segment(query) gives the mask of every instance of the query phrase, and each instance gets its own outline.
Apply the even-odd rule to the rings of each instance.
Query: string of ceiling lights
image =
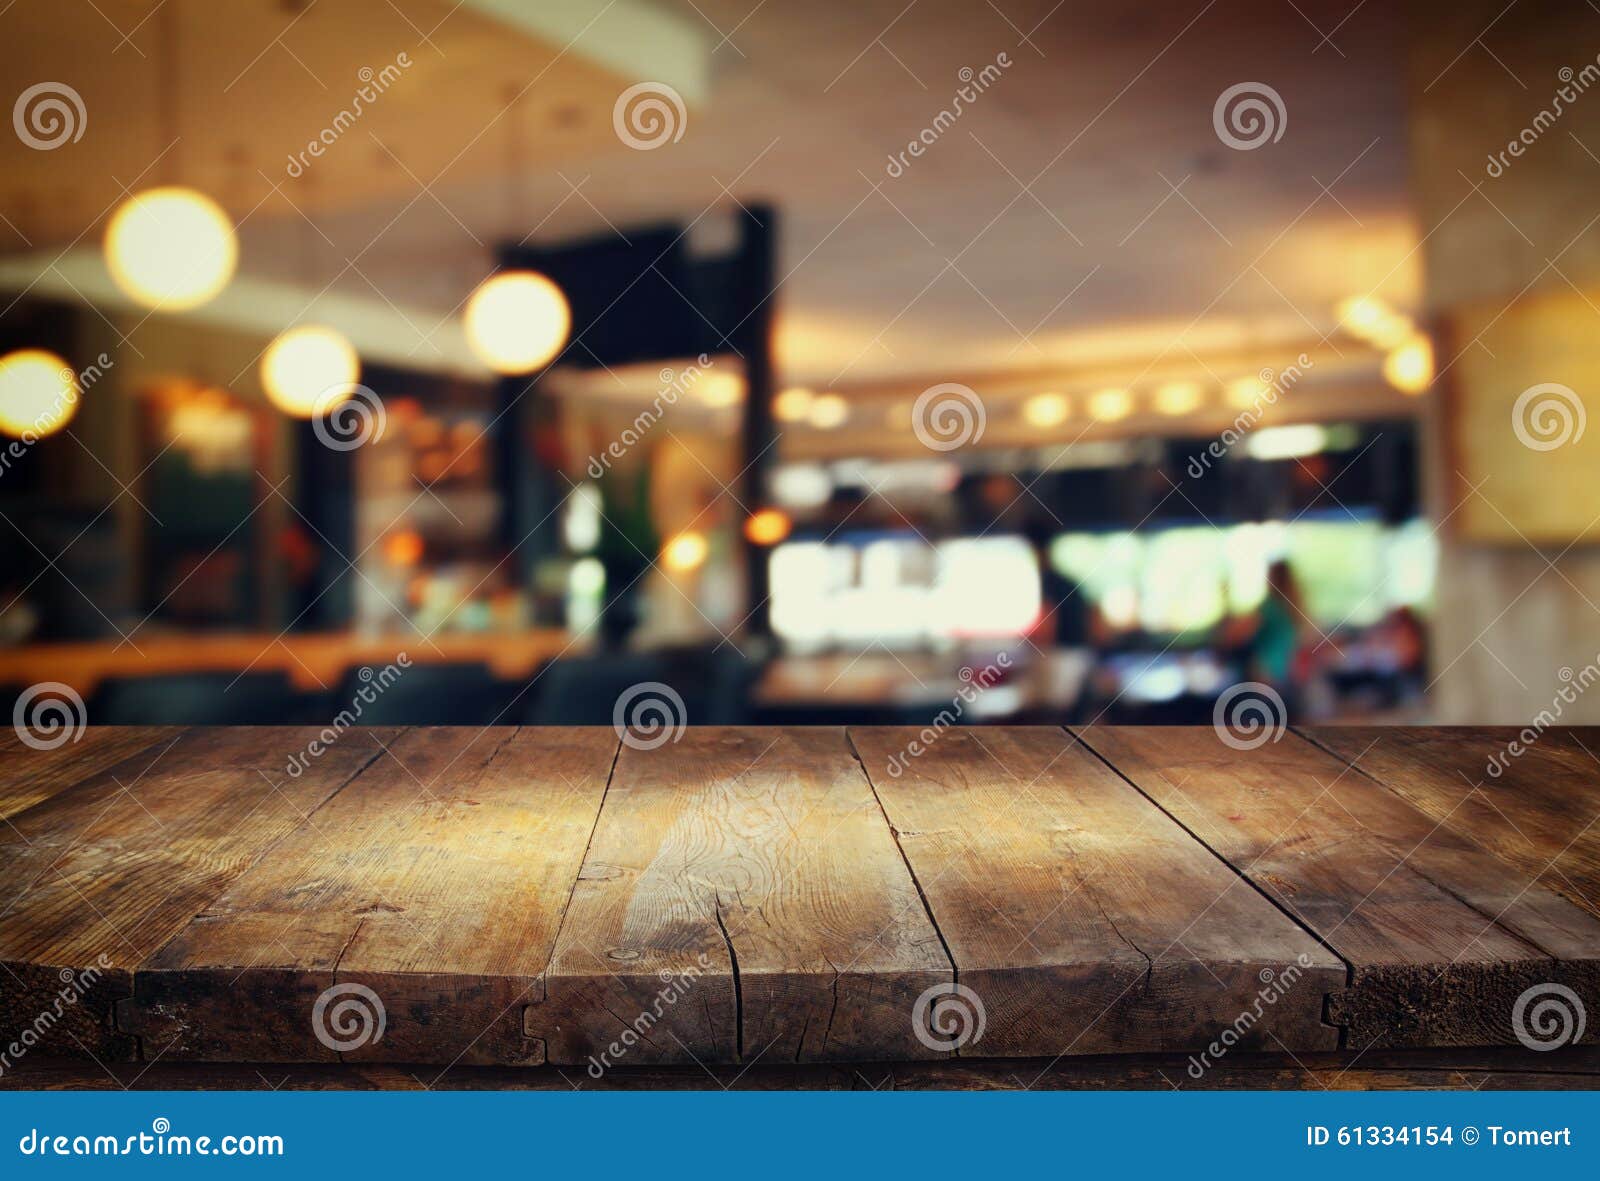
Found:
[[[165,183],[128,195],[111,215],[104,237],[104,259],[113,282],[133,303],[156,312],[185,314],[212,302],[228,287],[236,272],[240,254],[237,230],[221,204],[198,189],[179,183],[182,134],[178,111],[180,54],[174,4],[168,6],[162,17],[158,104],[166,147],[162,157]],[[462,326],[470,349],[492,372],[523,376],[548,364],[566,344],[571,328],[570,306],[558,285],[535,270],[500,270],[485,279],[465,303]],[[360,375],[359,351],[342,332],[327,323],[307,322],[289,326],[272,340],[260,358],[259,377],[267,397],[284,415],[306,419],[328,415],[355,392]],[[43,348],[23,348],[0,358],[0,432],[30,442],[64,428],[76,413],[85,385],[67,360]],[[509,160],[508,181],[514,183],[516,159]]]

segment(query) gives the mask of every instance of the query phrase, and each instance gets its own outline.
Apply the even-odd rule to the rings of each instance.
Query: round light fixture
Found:
[[[662,551],[662,561],[667,570],[676,573],[690,572],[702,566],[708,556],[708,544],[704,535],[694,531],[687,531],[676,535],[667,542]]]
[[[360,375],[359,359],[355,349],[342,334],[324,326],[306,325],[281,333],[267,349],[261,360],[261,380],[268,397],[279,410],[293,417],[310,418],[325,413],[344,400]]]
[[[815,395],[810,389],[802,387],[792,387],[779,393],[773,400],[773,413],[775,418],[781,422],[794,423],[806,421]]]
[[[561,288],[545,276],[533,271],[505,271],[488,278],[471,296],[465,308],[464,325],[470,347],[491,369],[503,374],[525,374],[550,362],[565,345],[571,326],[571,311]]]
[[[1247,376],[1235,379],[1227,383],[1225,390],[1226,399],[1230,407],[1241,410],[1258,409],[1258,404],[1271,392],[1271,388],[1257,376]]]
[[[1046,429],[1053,428],[1065,422],[1069,415],[1069,405],[1065,396],[1059,393],[1041,393],[1027,399],[1022,408],[1023,417],[1026,423],[1035,428]]]
[[[849,417],[849,405],[844,397],[836,393],[826,393],[815,398],[810,405],[807,416],[809,424],[813,428],[823,430],[834,429],[844,424]]]
[[[0,433],[30,441],[50,435],[64,427],[76,413],[80,395],[78,383],[71,367],[60,357],[44,350],[28,349],[14,352],[0,359]]]
[[[1133,410],[1133,396],[1128,390],[1117,388],[1107,388],[1091,394],[1088,403],[1089,412],[1097,422],[1115,422],[1129,416]]]
[[[238,244],[233,225],[219,204],[194,189],[172,186],[147,190],[128,197],[112,216],[105,237],[106,262],[114,280],[125,293],[143,306],[166,311],[182,311],[198,307],[215,297],[232,278],[238,261]]]
[[[1170,416],[1181,416],[1191,413],[1200,408],[1204,398],[1203,388],[1196,382],[1181,381],[1166,383],[1155,392],[1155,406],[1160,413]]]
[[[764,508],[745,520],[744,530],[746,538],[753,544],[761,546],[773,546],[784,540],[791,533],[792,521],[788,514],[776,508]]]
[[[1434,360],[1431,342],[1427,337],[1419,334],[1404,342],[1386,355],[1383,365],[1383,375],[1388,382],[1403,393],[1414,395],[1424,392],[1434,379]]]

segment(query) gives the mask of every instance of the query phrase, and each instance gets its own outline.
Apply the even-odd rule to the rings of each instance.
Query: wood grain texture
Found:
[[[614,1063],[804,1061],[932,1055],[913,1035],[910,1017],[915,1000],[927,987],[951,982],[951,968],[865,777],[840,729],[702,729],[651,751],[624,746],[556,949],[544,1004],[529,1010],[530,1028],[547,1038],[551,1062],[583,1064],[602,1071]]]
[[[1600,918],[1600,728],[1549,729],[1530,744],[1524,732],[1508,727],[1444,730],[1424,728],[1319,727],[1303,731],[1307,738],[1388,787],[1433,820],[1472,839],[1543,886],[1563,895]]]
[[[951,1059],[916,1063],[790,1064],[709,1067],[689,1066],[617,1067],[597,1079],[564,1068],[404,1064],[313,1064],[160,1062],[122,1064],[28,1058],[0,1077],[0,1090],[382,1090],[707,1090],[1105,1090],[1594,1090],[1600,1078],[1600,1060],[1591,1046],[1556,1055],[1496,1047],[1488,1049],[1317,1052],[1298,1054],[1236,1052],[1195,1078],[1185,1056],[1142,1054],[1061,1057],[1056,1059]]]
[[[22,1028],[51,1013],[39,1052],[86,1053],[105,1059],[132,1056],[134,1039],[113,1027],[113,1004],[131,993],[133,969],[177,932],[230,882],[380,753],[380,731],[351,733],[297,778],[285,772],[290,759],[317,735],[312,729],[192,729],[145,761],[134,755],[135,773],[123,776],[121,764],[12,816],[0,836],[0,1028]]]
[[[605,790],[618,742],[611,728],[480,729],[463,727],[411,731],[204,910],[138,971],[123,1021],[174,1059],[535,1064],[544,1060],[544,1042],[524,1034],[523,1009],[540,999],[545,968]],[[331,990],[329,1003],[316,1019],[318,999]]]
[[[26,809],[101,772],[125,765],[120,774],[131,779],[142,769],[136,756],[147,751],[152,755],[176,739],[182,729],[175,727],[120,727],[85,727],[77,740],[51,749],[39,750],[22,743],[13,731],[6,731],[0,746],[0,821]]]
[[[1201,1048],[1228,1031],[1242,1048],[1332,1049],[1339,1031],[1321,1021],[1324,995],[1345,985],[1346,966],[1060,728],[947,730],[918,754],[907,756],[920,732],[895,728],[853,729],[850,733],[956,965],[958,981],[974,990],[987,1018],[983,1037],[960,1050],[963,1055],[1028,1056]]]
[[[1556,983],[1593,997],[1600,980],[1600,922],[1416,809],[1401,798],[1293,733],[1250,750],[1232,749],[1213,728],[1146,728],[1090,727],[1080,733],[1091,747],[1352,965],[1351,988],[1330,998],[1329,1017],[1346,1027],[1349,1046],[1514,1044],[1513,1010],[1526,989]]]

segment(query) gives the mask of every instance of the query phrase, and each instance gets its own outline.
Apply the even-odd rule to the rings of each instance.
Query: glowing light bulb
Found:
[[[834,429],[844,424],[849,416],[849,405],[845,398],[835,393],[826,393],[815,398],[810,407],[807,420],[812,427],[823,430]]]
[[[491,369],[504,374],[523,374],[539,368],[553,359],[566,342],[571,326],[571,313],[566,298],[558,286],[548,278],[533,271],[506,271],[490,277],[473,292],[464,312],[464,325],[470,347]]]
[[[713,409],[727,408],[738,404],[744,399],[745,389],[743,380],[733,374],[723,373],[714,373],[708,375],[700,388],[701,395],[705,403]]]
[[[60,357],[44,350],[28,349],[14,352],[0,359],[0,431],[13,437],[30,441],[50,435],[64,427],[76,413],[80,396],[79,386],[71,367]]]
[[[662,562],[669,571],[680,573],[692,571],[704,564],[708,554],[708,544],[704,535],[694,531],[686,531],[671,538],[662,549]]]
[[[780,392],[773,400],[773,413],[775,418],[781,422],[794,423],[805,421],[808,417],[815,395],[809,388],[795,387]]]
[[[106,263],[116,284],[141,305],[166,311],[181,311],[198,307],[215,297],[228,284],[237,266],[238,248],[234,227],[220,206],[202,193],[184,187],[161,187],[137,193],[125,200],[112,217],[105,236]]]
[[[1181,416],[1191,413],[1200,408],[1204,398],[1203,388],[1196,382],[1173,382],[1161,386],[1156,392],[1154,401],[1157,410],[1164,415],[1173,416]]]
[[[310,418],[330,411],[348,395],[360,374],[359,359],[354,348],[342,334],[322,326],[306,325],[283,332],[272,343],[261,359],[261,380],[268,397],[277,408],[293,417]]]
[[[1225,391],[1226,398],[1230,407],[1241,410],[1251,409],[1270,392],[1270,388],[1259,377],[1251,376],[1235,379],[1227,384]]]
[[[744,530],[746,538],[753,544],[765,546],[776,545],[788,536],[793,525],[789,515],[775,508],[766,508],[755,513],[746,520]]]
[[[1039,394],[1029,398],[1022,407],[1022,414],[1025,422],[1032,427],[1043,429],[1054,428],[1067,420],[1069,413],[1069,403],[1064,395],[1052,392]]]
[[[1426,336],[1416,335],[1387,354],[1383,364],[1383,373],[1386,380],[1397,389],[1407,394],[1419,394],[1428,388],[1434,377],[1434,360],[1431,342]]]
[[[1099,390],[1090,396],[1088,404],[1090,415],[1099,422],[1114,422],[1125,418],[1133,412],[1133,398],[1128,390],[1117,388]]]

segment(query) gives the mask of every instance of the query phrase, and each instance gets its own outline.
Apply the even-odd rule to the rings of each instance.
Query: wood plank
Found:
[[[542,977],[599,808],[619,740],[611,728],[481,729],[462,727],[412,731],[264,859],[244,874],[138,971],[125,1020],[172,1059],[536,1064],[544,1060],[543,1041],[525,1036],[523,1009],[542,997]],[[348,1024],[335,1017],[342,1001],[349,1001]],[[335,1007],[313,1015],[325,992]]]
[[[1421,813],[1390,791],[1292,733],[1252,750],[1233,750],[1212,727],[1131,728],[1093,726],[1080,732],[1087,744],[1343,957],[1352,967],[1351,987],[1330,999],[1329,1017],[1346,1026],[1349,1046],[1514,1044],[1513,1010],[1526,989],[1555,983],[1593,997],[1600,978],[1600,924],[1590,915]],[[1584,1040],[1598,1036],[1592,1022]]]
[[[1530,745],[1525,732],[1512,727],[1436,728],[1318,727],[1302,731],[1307,738],[1388,787],[1432,819],[1468,836],[1524,873],[1600,918],[1600,727],[1547,729]]]
[[[138,727],[87,726],[76,741],[41,751],[28,746],[12,735],[0,751],[0,821],[26,809],[82,781],[127,761],[131,774],[137,774],[135,755],[155,751],[176,739],[182,729],[175,727]]]
[[[1321,1020],[1325,994],[1345,986],[1346,966],[1060,728],[948,730],[928,745],[913,728],[852,728],[853,741],[953,957],[959,982],[973,990],[987,1017],[983,1037],[960,1051],[963,1055],[1018,1056],[1202,1049],[1228,1031],[1242,1048],[1332,1049],[1339,1031]]]
[[[319,731],[308,729],[215,728],[190,730],[129,779],[109,770],[16,814],[0,832],[0,1029],[30,1027],[47,1010],[53,1014],[36,1050],[40,1053],[89,1053],[106,1060],[133,1054],[134,1039],[113,1027],[113,1003],[131,993],[133,968],[176,933],[232,880],[381,752],[379,731],[350,731],[296,778],[283,771],[292,756],[306,748]]]
[[[452,1090],[738,1090],[1208,1090],[1496,1090],[1593,1090],[1600,1079],[1600,1059],[1586,1046],[1561,1057],[1566,1069],[1552,1069],[1547,1055],[1509,1049],[1232,1054],[1195,1079],[1189,1058],[1174,1054],[1068,1056],[1057,1059],[950,1059],[917,1063],[787,1064],[710,1067],[689,1066],[617,1067],[596,1080],[569,1068],[462,1066],[444,1068],[378,1064],[325,1064],[160,1062],[99,1065],[90,1061],[23,1059],[14,1070],[0,1074],[0,1090],[84,1090]]]
[[[913,1036],[910,1016],[916,999],[927,988],[952,982],[949,963],[864,775],[840,729],[707,728],[688,729],[678,741],[649,751],[624,745],[550,968],[546,1002],[529,1010],[530,1030],[548,1038],[550,1060],[604,1070],[614,1063],[789,1061],[927,1057],[935,1053]]]

